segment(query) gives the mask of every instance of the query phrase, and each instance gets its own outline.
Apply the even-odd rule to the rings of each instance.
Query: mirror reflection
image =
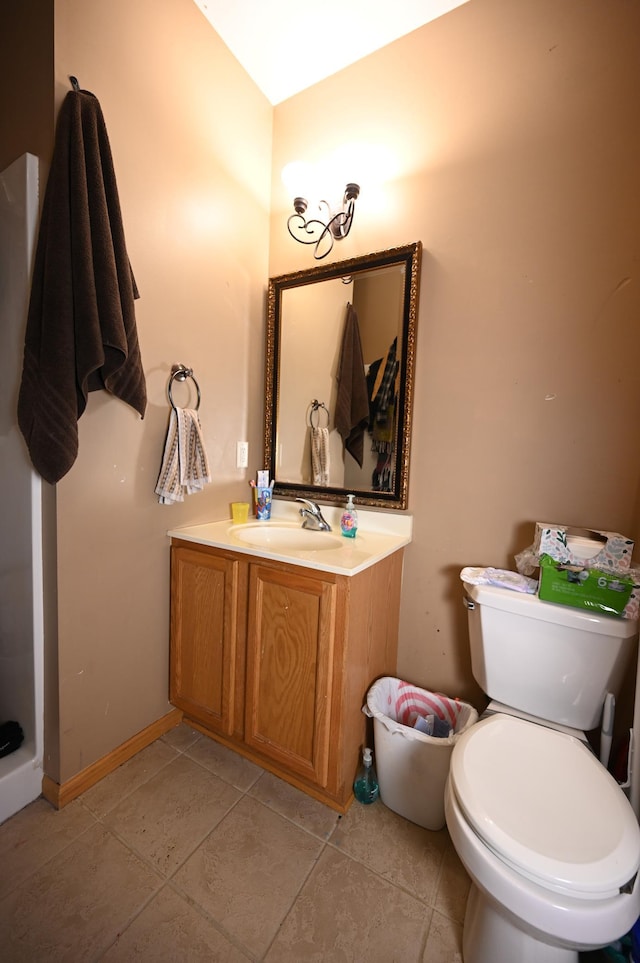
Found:
[[[338,502],[346,492],[355,492],[359,503],[405,509],[407,498],[416,319],[421,247],[418,243],[274,278],[269,281],[267,338],[265,444],[266,465],[275,481],[275,493]]]

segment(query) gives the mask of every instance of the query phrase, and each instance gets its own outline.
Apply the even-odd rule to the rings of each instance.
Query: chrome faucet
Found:
[[[299,513],[303,519],[302,528],[317,531],[331,531],[331,527],[323,517],[320,508],[318,504],[308,499],[297,497],[296,501],[303,503],[304,507],[300,508]]]

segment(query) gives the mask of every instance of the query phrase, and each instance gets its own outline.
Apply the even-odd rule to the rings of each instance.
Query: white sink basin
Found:
[[[276,524],[270,521],[266,521],[253,524],[233,526],[228,530],[235,538],[249,545],[260,548],[267,548],[277,551],[312,551],[337,549],[341,547],[343,543],[341,537],[328,532],[306,530],[300,527]]]

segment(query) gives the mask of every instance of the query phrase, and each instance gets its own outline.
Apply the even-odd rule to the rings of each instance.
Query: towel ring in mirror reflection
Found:
[[[169,379],[167,391],[170,405],[175,409],[176,407],[172,395],[172,386],[174,381],[184,382],[188,378],[192,380],[197,392],[197,401],[195,411],[199,410],[201,399],[201,392],[197,381],[193,373],[193,369],[187,367],[181,364],[177,364],[172,366],[170,379]]]
[[[311,410],[309,416],[309,421],[312,428],[320,427],[319,423],[320,421],[319,409],[323,409],[326,415],[326,426],[328,429],[330,422],[330,416],[329,411],[324,402],[320,402],[315,399],[311,401]],[[313,419],[315,413],[318,422],[315,425]]]

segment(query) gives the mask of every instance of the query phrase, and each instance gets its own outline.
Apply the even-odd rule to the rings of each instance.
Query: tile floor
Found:
[[[0,826],[0,957],[4,963],[107,961],[242,963],[335,963],[461,963],[462,919],[470,884],[445,831],[429,832],[409,823],[377,802],[369,807],[355,803],[343,817],[183,724],[165,735],[58,813],[41,798]]]

